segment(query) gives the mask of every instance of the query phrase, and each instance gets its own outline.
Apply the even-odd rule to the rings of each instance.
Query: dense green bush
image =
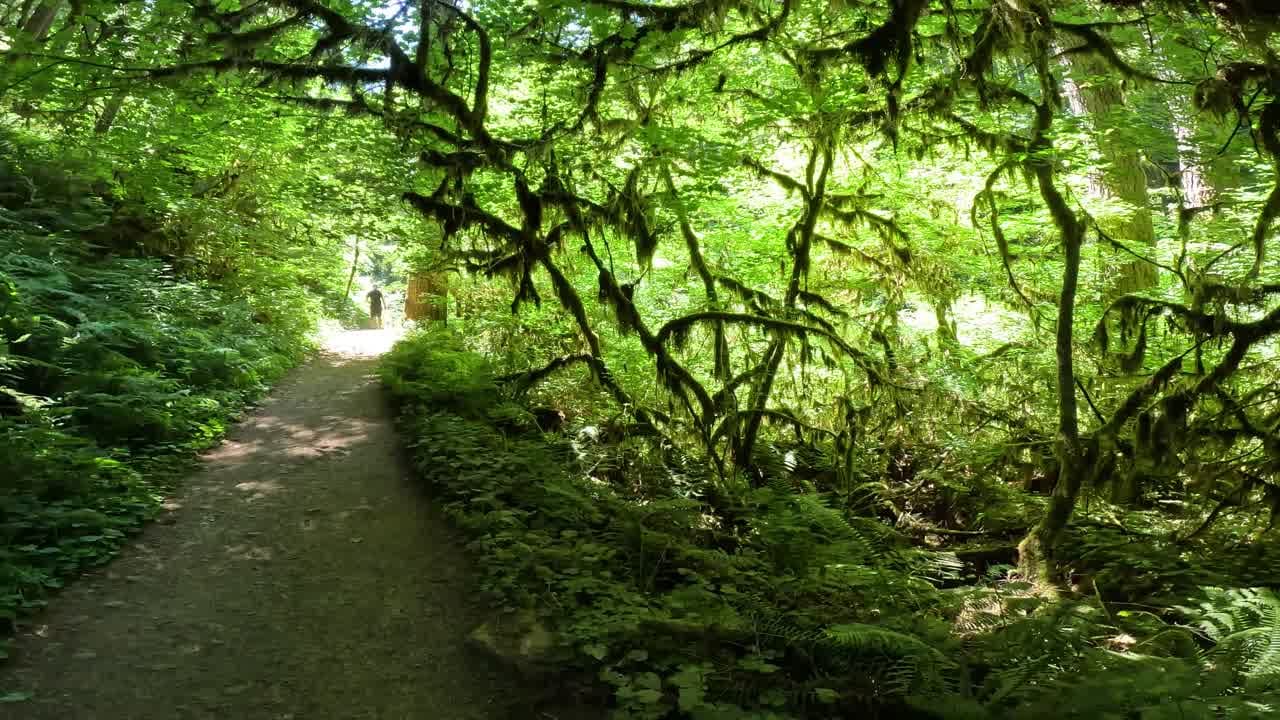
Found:
[[[571,440],[538,432],[527,411],[505,397],[488,362],[446,331],[428,331],[405,338],[384,360],[381,376],[402,413],[403,429],[419,472],[432,486],[482,562],[483,588],[519,632],[531,632],[521,613],[533,611],[554,642],[519,660],[548,671],[578,673],[611,693],[607,699],[617,718],[838,718],[848,717],[989,718],[1263,718],[1271,709],[1280,672],[1280,608],[1271,592],[1206,590],[1184,608],[1136,612],[1110,607],[1099,597],[1054,599],[992,567],[987,581],[945,592],[935,586],[954,581],[954,558],[914,549],[887,526],[833,509],[819,495],[779,482],[756,490],[728,489],[740,502],[734,517],[712,516],[704,503],[668,485],[640,492],[584,473]]]
[[[184,458],[220,439],[229,420],[304,354],[319,304],[279,268],[253,283],[219,281],[183,273],[159,258],[123,257],[89,241],[113,222],[110,207],[64,166],[61,171],[11,143],[0,163],[0,469],[0,629],[15,622],[24,611],[42,604],[47,591],[86,566],[105,562],[133,530],[158,509],[169,476]]]
[[[559,642],[538,661],[590,673],[613,690],[613,703],[630,718],[663,717],[677,711],[694,717],[793,718],[801,709],[815,717],[838,717],[942,684],[950,661],[922,636],[945,646],[948,629],[933,616],[913,611],[937,604],[937,594],[923,576],[938,566],[934,559],[903,547],[888,529],[852,524],[820,498],[767,488],[742,495],[743,527],[731,528],[706,514],[702,501],[671,491],[643,499],[575,471],[567,440],[553,440],[512,419],[526,413],[502,398],[487,364],[446,333],[416,334],[398,345],[383,363],[383,379],[402,409],[405,429],[419,469],[442,495],[449,513],[471,538],[470,547],[484,559],[484,589],[508,612],[534,608]],[[858,676],[855,686],[841,676]]]
[[[22,612],[42,606],[46,590],[62,586],[63,579],[85,566],[98,564],[111,556],[129,533],[154,513],[161,499],[159,487],[146,481],[128,463],[114,458],[93,443],[55,428],[47,417],[38,416],[0,420],[0,466],[7,472],[0,485],[0,620],[7,624],[17,621]]]

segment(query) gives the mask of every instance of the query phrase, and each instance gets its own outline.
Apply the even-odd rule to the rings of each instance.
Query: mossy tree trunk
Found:
[[[1090,196],[1106,201],[1119,201],[1126,206],[1125,211],[1095,218],[1097,225],[1111,239],[1129,248],[1131,253],[1113,246],[1106,251],[1106,265],[1117,270],[1110,273],[1102,289],[1104,303],[1127,294],[1154,288],[1158,281],[1155,265],[1134,256],[1133,252],[1153,260],[1157,251],[1143,158],[1133,138],[1127,137],[1119,114],[1131,112],[1126,108],[1124,90],[1103,60],[1091,55],[1076,55],[1068,68],[1072,76],[1064,82],[1064,93],[1072,111],[1094,127],[1091,134],[1096,141],[1104,163],[1088,174]],[[1111,499],[1117,503],[1130,504],[1136,501],[1141,491],[1136,473],[1125,473],[1115,479],[1111,487]]]
[[[1124,213],[1096,218],[1106,235],[1148,257],[1153,257],[1156,243],[1143,160],[1135,142],[1125,134],[1116,116],[1130,112],[1126,107],[1124,91],[1105,62],[1091,55],[1076,55],[1070,64],[1072,77],[1064,83],[1065,95],[1073,113],[1084,117],[1096,128],[1093,134],[1105,164],[1088,174],[1090,194],[1099,199],[1120,201],[1129,207]],[[1157,280],[1154,266],[1115,248],[1112,259],[1119,271],[1113,274],[1103,293],[1108,299],[1153,287]]]

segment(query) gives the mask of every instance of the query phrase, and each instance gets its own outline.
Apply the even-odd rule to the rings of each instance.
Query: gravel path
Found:
[[[18,639],[14,660],[0,670],[0,688],[35,693],[32,701],[0,706],[0,718],[43,720],[313,720],[482,720],[522,716],[512,705],[518,695],[508,675],[466,647],[465,636],[483,617],[469,585],[467,562],[443,520],[408,478],[388,411],[375,378],[376,355],[390,345],[391,333],[367,331],[331,337],[325,353],[284,380],[268,400],[203,460],[204,466],[167,505],[168,512],[109,566],[74,583]]]

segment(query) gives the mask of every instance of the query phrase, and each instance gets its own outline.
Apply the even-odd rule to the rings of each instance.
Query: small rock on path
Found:
[[[411,479],[401,459],[397,438],[376,378],[376,357],[394,338],[390,332],[364,331],[333,336],[316,359],[292,373],[225,443],[204,457],[203,466],[167,504],[167,522],[153,523],[113,564],[74,583],[18,636],[13,660],[0,670],[0,689],[34,694],[30,701],[0,706],[0,718],[55,720],[488,720],[520,715],[512,706],[519,694],[506,673],[466,646],[466,635],[485,615],[473,591],[467,561],[444,522]]]

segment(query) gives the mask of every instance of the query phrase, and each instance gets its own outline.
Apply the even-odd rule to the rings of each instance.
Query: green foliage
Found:
[[[1276,691],[1276,597],[1267,589],[1225,590],[1207,587],[1195,608],[1182,608],[1182,613],[1192,626],[1165,625],[1152,618],[1124,611],[1111,620],[1095,614],[1086,624],[1076,624],[1086,633],[1101,633],[1111,624],[1108,640],[1098,644],[1081,637],[1070,654],[1062,652],[1067,643],[1041,643],[1028,664],[1031,670],[1020,674],[1012,691],[1001,695],[1003,701],[1020,696],[1022,705],[1007,712],[1009,718],[1043,718],[1046,713],[1065,718],[1115,717],[1170,718],[1263,718],[1274,714],[1280,695]],[[1140,643],[1130,632],[1146,635]]]
[[[455,414],[469,420],[481,420],[510,409],[499,407],[498,387],[486,362],[479,356],[466,352],[459,340],[454,336],[441,334],[432,338],[441,344],[438,357],[431,358],[434,362],[424,364],[420,345],[400,342],[384,358],[382,364],[382,376],[392,395],[399,400]]]
[[[1205,589],[1198,604],[1181,608],[1182,618],[1116,609],[1101,599],[1057,600],[1036,594],[1030,584],[998,579],[947,595],[925,580],[948,562],[908,546],[887,528],[835,509],[815,493],[798,493],[782,479],[744,494],[740,509],[725,516],[670,484],[655,483],[640,491],[574,469],[583,451],[516,421],[519,409],[493,381],[492,368],[450,332],[435,330],[414,334],[397,345],[381,367],[384,382],[401,408],[403,425],[416,465],[471,541],[490,601],[507,612],[534,610],[556,638],[550,651],[535,660],[544,671],[580,671],[608,688],[616,718],[734,718],[845,717],[854,712],[892,717],[1008,719],[1044,717],[1265,717],[1274,699],[1280,606],[1270,591]]]
[[[1280,600],[1272,590],[1263,588],[1239,589],[1205,588],[1205,598],[1194,608],[1184,608],[1185,613],[1214,645],[1204,660],[1233,675],[1233,681],[1241,684],[1250,695],[1265,694],[1280,702]]]
[[[59,154],[3,137],[15,181],[0,189],[3,227],[14,229],[0,279],[0,368],[38,446],[122,462],[215,437],[227,412],[286,365],[315,302],[349,322],[356,316],[341,289],[346,265],[386,281],[397,264],[450,277],[459,335],[411,339],[388,357],[384,379],[404,410],[419,461],[434,477],[486,563],[489,591],[511,608],[536,608],[564,639],[558,657],[610,685],[617,708],[635,717],[902,714],[899,702],[951,717],[1148,716],[1266,713],[1268,631],[1204,630],[1205,661],[1168,622],[1198,588],[1275,585],[1280,411],[1276,342],[1280,334],[1280,262],[1271,247],[1280,210],[1280,64],[1273,4],[1240,0],[973,0],[508,3],[504,0],[415,4],[272,0],[253,3],[56,2],[48,34],[28,27],[34,2],[12,8],[1,111]],[[1239,627],[1268,628],[1264,599],[1240,595],[1205,602],[1258,609],[1230,618]],[[494,371],[530,378],[534,410],[509,397]],[[50,493],[76,493],[78,479],[43,466]],[[548,441],[537,433],[562,424],[571,434]]]
[[[900,696],[946,669],[938,650],[910,632],[926,631],[926,624],[897,630],[867,624],[895,605],[931,603],[932,589],[911,577],[923,559],[891,551],[876,557],[886,540],[871,538],[813,497],[779,496],[767,490],[751,503],[751,526],[736,542],[706,514],[706,504],[660,489],[641,497],[569,470],[572,456],[563,441],[550,443],[531,426],[511,422],[513,404],[501,397],[489,367],[449,333],[435,331],[417,334],[399,343],[383,362],[382,378],[403,411],[404,429],[419,470],[441,496],[450,515],[471,538],[470,548],[481,557],[485,589],[499,606],[536,609],[558,638],[557,648],[544,662],[597,674],[613,691],[620,717],[664,717],[677,709],[694,717],[784,718],[809,703],[831,718],[872,701],[873,693]],[[810,677],[814,661],[831,673],[878,672],[884,678],[860,692],[838,692]]]
[[[20,135],[5,135],[6,153],[0,157],[0,422],[0,627],[7,631],[27,612],[44,604],[47,593],[81,570],[105,562],[142,523],[156,513],[173,473],[194,453],[215,443],[244,405],[304,356],[318,311],[318,300],[299,288],[296,269],[244,259],[237,282],[216,282],[156,258],[120,256],[90,242],[119,222],[109,201],[91,192],[92,183],[74,173],[73,164],[52,157]]]

